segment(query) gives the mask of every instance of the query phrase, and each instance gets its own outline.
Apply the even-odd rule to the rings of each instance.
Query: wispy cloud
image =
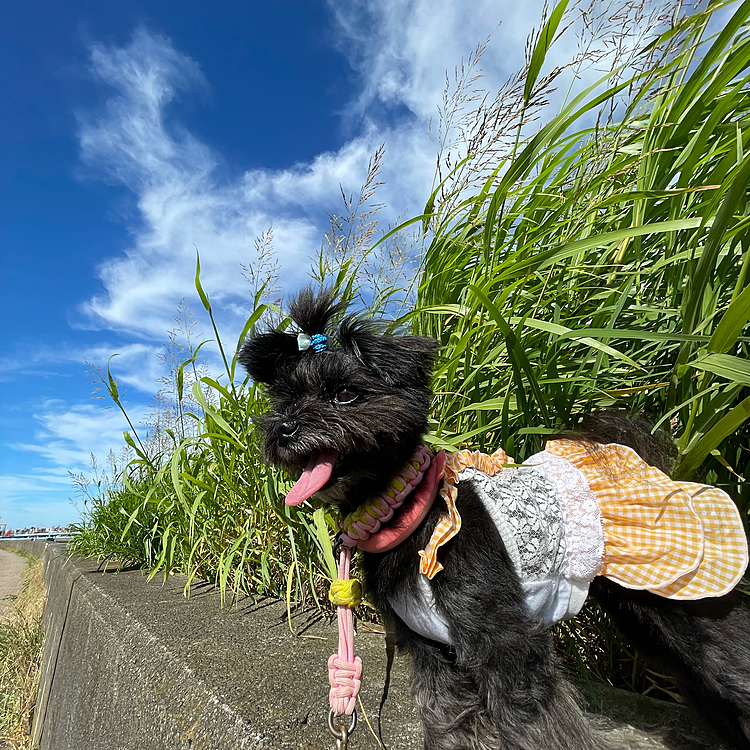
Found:
[[[444,90],[447,72],[452,72],[476,47],[490,36],[494,37],[484,57],[485,85],[490,90],[495,90],[522,64],[526,36],[540,17],[542,3],[535,0],[521,3],[498,3],[493,0],[482,0],[472,3],[470,13],[462,0],[450,0],[437,6],[428,0],[368,2],[340,2],[330,0],[329,4],[344,34],[339,38],[341,51],[349,56],[361,76],[362,90],[357,103],[361,113],[379,103],[394,106],[406,106],[422,125],[435,115]]]
[[[4,359],[0,382],[9,381],[21,376],[80,378],[85,376],[87,363],[95,367],[105,367],[111,359],[119,381],[143,393],[152,395],[158,378],[164,373],[159,356],[163,349],[161,345],[136,342],[126,343],[112,341],[86,347],[72,347],[61,344],[57,346],[39,345],[20,348]],[[64,365],[78,365],[74,370]]]
[[[69,477],[60,475],[34,475],[0,475],[0,507],[2,511],[1,517],[15,529],[28,527],[34,525],[47,525],[66,524],[78,519],[79,514],[71,504],[71,490]],[[33,505],[28,502],[29,495],[34,497]]]
[[[130,428],[122,414],[117,410],[90,403],[71,405],[59,400],[46,400],[32,416],[36,426],[30,439],[8,443],[8,447],[18,456],[26,456],[19,463],[34,470],[26,469],[0,476],[0,515],[14,528],[43,524],[67,524],[77,519],[79,514],[70,503],[75,494],[70,473],[91,473],[92,453],[101,461],[106,461],[110,450],[119,458],[123,445],[123,431]],[[138,427],[145,413],[144,409],[135,407],[130,415]]]
[[[192,295],[196,245],[202,253],[202,281],[220,310],[240,308],[248,302],[247,288],[240,272],[240,263],[252,261],[253,240],[272,224],[286,281],[291,287],[304,281],[311,254],[319,244],[325,209],[336,198],[337,185],[363,179],[374,144],[374,134],[368,133],[343,147],[337,155],[321,154],[296,168],[279,172],[251,171],[232,184],[219,184],[214,171],[221,158],[174,122],[166,108],[176,96],[204,83],[197,63],[174,49],[171,41],[140,29],[127,48],[93,47],[91,59],[93,75],[115,93],[108,100],[102,116],[85,115],[80,118],[81,156],[87,164],[134,191],[140,216],[133,229],[134,243],[123,257],[107,259],[98,270],[106,292],[87,301],[83,309],[94,325],[159,340],[169,328],[179,299]]]
[[[179,100],[208,85],[197,62],[178,50],[170,39],[138,29],[127,47],[94,46],[91,50],[91,72],[108,96],[103,111],[81,114],[79,134],[82,160],[105,179],[126,185],[135,195],[138,213],[132,229],[133,242],[123,255],[105,260],[97,270],[105,291],[84,303],[83,312],[91,325],[149,339],[162,339],[180,299],[192,293],[196,246],[201,250],[204,284],[232,331],[240,326],[238,313],[249,300],[239,265],[253,259],[253,240],[272,224],[287,292],[306,282],[310,257],[318,250],[328,213],[339,209],[339,185],[353,191],[364,181],[370,156],[383,141],[387,147],[379,198],[386,204],[386,222],[406,212],[418,214],[428,197],[434,174],[437,147],[427,134],[431,119],[436,119],[448,72],[459,66],[491,33],[493,37],[482,58],[483,88],[493,93],[523,64],[525,39],[541,14],[542,2],[503,3],[481,0],[467,13],[463,0],[405,2],[397,0],[347,2],[328,0],[340,30],[339,45],[360,75],[358,98],[341,111],[353,135],[337,151],[312,155],[309,160],[286,170],[250,170],[233,181],[218,180],[217,169],[223,157],[179,124]],[[573,27],[550,54],[549,66],[569,61],[580,44]],[[567,84],[554,97],[559,104]]]
[[[107,408],[89,403],[72,406],[56,401],[46,401],[34,416],[38,426],[32,442],[20,442],[9,444],[15,450],[35,453],[43,459],[48,468],[47,479],[68,476],[67,471],[79,472],[87,470],[90,466],[92,453],[104,459],[112,449],[118,455],[123,444],[123,431],[130,428],[121,412],[114,408]],[[130,416],[136,425],[140,424],[144,414],[143,410],[136,408]]]
[[[354,191],[365,179],[369,159],[381,142],[387,144],[383,175],[386,182],[379,197],[388,207],[384,218],[393,220],[405,211],[418,213],[426,201],[434,173],[436,149],[427,132],[445,83],[445,71],[459,64],[501,20],[497,4],[482,1],[468,15],[459,1],[442,3],[438,12],[428,2],[404,3],[391,0],[385,3],[330,4],[341,30],[340,41],[362,78],[357,104],[344,110],[347,119],[357,110],[357,130],[337,151],[313,155],[309,161],[284,170],[250,170],[232,183],[217,180],[216,171],[223,158],[179,125],[175,112],[177,100],[206,85],[198,63],[176,49],[171,40],[138,29],[128,47],[93,46],[90,69],[109,94],[103,112],[80,115],[81,156],[85,163],[108,179],[129,187],[137,198],[138,220],[132,228],[134,241],[123,256],[106,259],[97,270],[106,291],[82,305],[91,325],[149,338],[162,338],[180,298],[191,295],[196,245],[201,251],[203,284],[226,317],[226,324],[238,328],[241,322],[231,315],[248,302],[247,289],[239,271],[241,263],[252,260],[253,240],[272,224],[287,292],[306,282],[310,257],[318,250],[329,212],[339,210],[339,185]],[[505,24],[503,53],[491,51],[484,63],[490,85],[503,79],[522,56],[524,31],[513,35],[513,26],[526,27],[539,9],[526,6]],[[402,108],[400,117],[380,117],[383,106]]]

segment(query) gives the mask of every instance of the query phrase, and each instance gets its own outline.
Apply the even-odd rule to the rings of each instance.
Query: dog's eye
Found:
[[[336,394],[335,401],[338,403],[345,404],[350,403],[356,400],[358,396],[358,393],[352,389],[348,388],[344,388]]]

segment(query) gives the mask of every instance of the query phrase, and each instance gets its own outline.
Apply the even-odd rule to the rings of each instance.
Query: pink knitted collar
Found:
[[[395,547],[408,537],[426,517],[436,497],[445,468],[445,452],[441,451],[433,457],[425,446],[421,446],[402,473],[394,479],[388,491],[363,506],[346,518],[342,524],[342,543],[350,547],[356,546],[367,552],[382,553]],[[405,510],[395,515],[398,509],[410,495],[412,500]]]

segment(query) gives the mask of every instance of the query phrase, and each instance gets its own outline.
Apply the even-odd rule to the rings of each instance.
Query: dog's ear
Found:
[[[247,371],[253,381],[268,384],[272,383],[276,379],[279,369],[286,363],[300,356],[296,335],[275,331],[263,334],[253,335],[247,338],[240,349],[238,356],[238,361]]]
[[[360,361],[390,386],[426,389],[430,386],[433,365],[439,348],[438,341],[429,337],[384,335],[377,334],[367,323],[353,319],[347,319],[342,325],[339,335],[340,343],[351,350]]]

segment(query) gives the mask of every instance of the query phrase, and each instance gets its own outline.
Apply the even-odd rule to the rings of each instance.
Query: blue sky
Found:
[[[0,516],[12,527],[68,523],[78,518],[69,472],[87,471],[92,453],[102,462],[110,449],[119,450],[126,425],[119,412],[93,397],[85,362],[105,365],[110,354],[130,414],[138,422],[146,414],[163,370],[159,358],[181,299],[186,299],[199,319],[198,330],[208,332],[193,290],[194,242],[201,250],[204,287],[213,300],[226,340],[234,341],[246,317],[251,295],[240,266],[253,260],[254,238],[272,225],[286,294],[306,283],[310,257],[318,250],[329,212],[341,210],[339,186],[355,192],[365,178],[369,159],[382,142],[386,148],[379,198],[386,204],[383,220],[421,213],[432,183],[437,149],[427,131],[441,101],[446,75],[492,33],[483,61],[485,87],[492,93],[522,63],[525,38],[540,14],[541,2],[481,1],[466,4],[463,0],[350,0],[265,2],[161,3],[28,0],[5,7],[0,43],[3,108],[0,165],[0,227],[3,366],[0,370]]]

